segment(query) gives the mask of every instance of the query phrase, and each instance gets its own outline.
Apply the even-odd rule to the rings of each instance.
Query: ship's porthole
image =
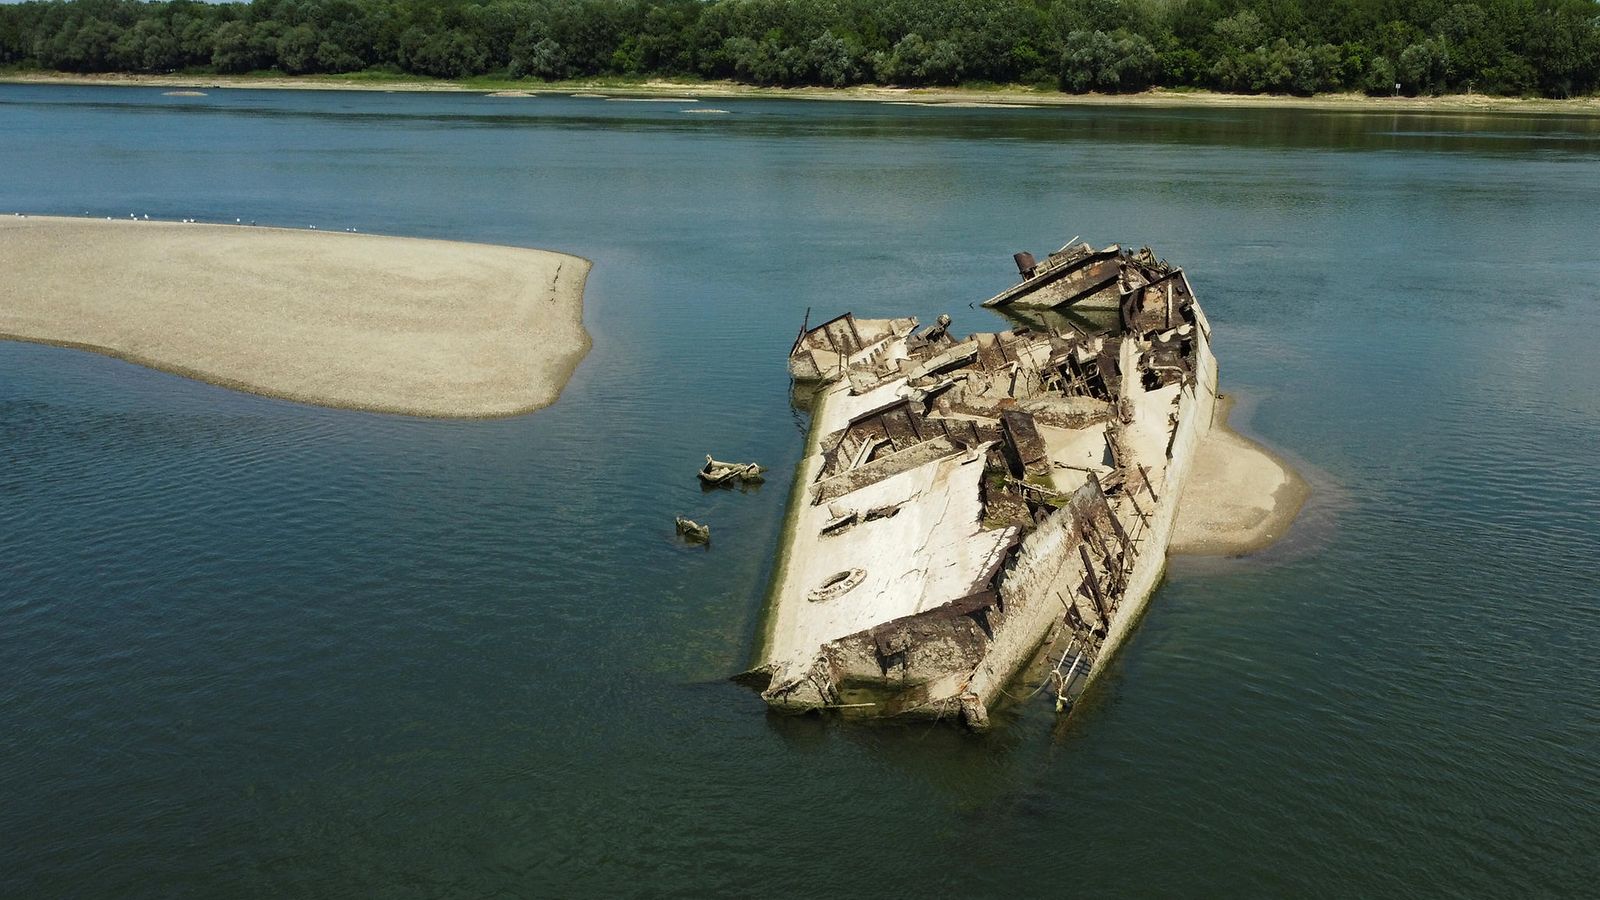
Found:
[[[808,599],[813,602],[830,600],[842,595],[861,583],[865,577],[865,571],[859,567],[839,572],[831,576],[818,587],[809,592]]]

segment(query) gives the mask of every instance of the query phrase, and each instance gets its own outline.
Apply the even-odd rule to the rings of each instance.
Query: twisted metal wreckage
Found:
[[[1017,253],[1022,281],[984,304],[1011,308],[1101,310],[1099,327],[1085,318],[954,339],[946,315],[922,331],[914,318],[859,320],[849,313],[801,332],[789,355],[790,374],[817,387],[806,456],[798,475],[756,669],[744,676],[779,711],[839,709],[855,715],[953,717],[981,730],[1008,682],[1048,644],[1059,708],[1069,705],[1104,667],[1140,615],[1164,568],[1167,543],[1197,441],[1210,427],[1218,377],[1207,322],[1184,273],[1149,252],[1068,245],[1041,262]]]

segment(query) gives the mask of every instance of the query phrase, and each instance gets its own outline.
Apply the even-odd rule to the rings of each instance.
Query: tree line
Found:
[[[1600,85],[1600,6],[1593,0],[895,0],[269,0],[216,4],[182,0],[38,0],[0,7],[0,66],[84,73],[344,73],[371,70],[444,78],[484,75],[546,80],[602,76],[716,79],[777,86],[1027,84],[1073,91],[1133,91],[1155,86],[1302,94],[1346,90],[1412,95],[1463,92],[1564,97],[1593,93]]]

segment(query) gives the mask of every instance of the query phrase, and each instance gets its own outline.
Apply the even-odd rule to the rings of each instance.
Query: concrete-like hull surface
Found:
[[[1199,441],[1211,425],[1218,378],[1205,319],[1179,271],[1146,256],[1119,255],[1122,289],[1121,330],[1097,335],[1020,331],[955,340],[945,335],[841,317],[797,339],[792,371],[835,371],[837,377],[821,386],[785,529],[782,556],[773,581],[758,668],[766,678],[763,696],[775,708],[790,711],[837,709],[853,715],[951,717],[983,729],[1008,683],[1051,635],[1069,628],[1072,667],[1057,687],[1063,701],[1077,696],[1124,642],[1161,578],[1178,505]]]

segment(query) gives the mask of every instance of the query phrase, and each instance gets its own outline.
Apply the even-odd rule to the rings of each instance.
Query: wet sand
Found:
[[[336,232],[144,221],[6,216],[0,217],[0,257],[7,275],[0,283],[0,337],[87,349],[234,389],[323,406],[437,417],[498,417],[528,412],[552,403],[591,344],[582,324],[582,291],[590,263],[578,257],[532,249]]]
[[[1220,398],[1214,426],[1196,448],[1195,459],[1180,502],[1169,547],[1171,554],[1239,556],[1265,549],[1287,533],[1309,495],[1309,485],[1303,477],[1271,451],[1231,430],[1227,421],[1233,407],[1233,398]]]

